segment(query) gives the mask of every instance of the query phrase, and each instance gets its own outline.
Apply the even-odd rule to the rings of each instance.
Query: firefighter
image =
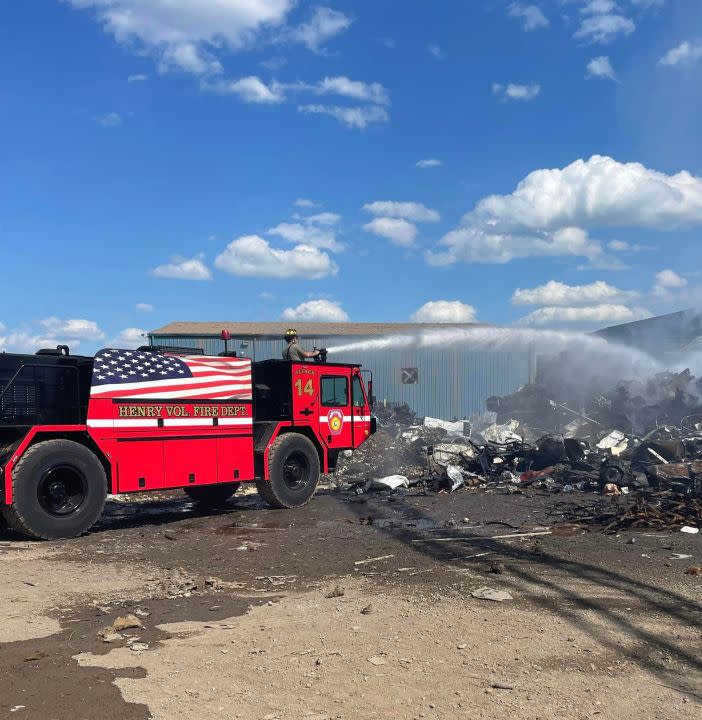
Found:
[[[294,329],[289,329],[283,334],[287,344],[282,354],[284,360],[289,360],[298,362],[319,356],[320,350],[307,351],[298,343],[298,332]]]

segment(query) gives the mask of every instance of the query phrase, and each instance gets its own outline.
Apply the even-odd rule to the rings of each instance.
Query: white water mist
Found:
[[[452,328],[424,331],[412,334],[390,335],[328,348],[329,355],[391,350],[435,348],[439,350],[463,346],[470,350],[480,350],[508,352],[534,352],[538,355],[556,355],[564,351],[578,356],[580,368],[584,364],[589,367],[589,374],[607,377],[612,382],[622,379],[647,376],[663,369],[657,361],[642,351],[609,342],[601,337],[581,333],[515,328],[478,327],[474,328]],[[575,376],[572,381],[579,382]]]

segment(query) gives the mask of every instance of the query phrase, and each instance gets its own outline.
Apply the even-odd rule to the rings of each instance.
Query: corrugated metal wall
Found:
[[[360,350],[348,355],[335,355],[329,360],[361,363],[364,368],[373,371],[375,397],[381,402],[406,402],[418,415],[454,419],[466,418],[485,409],[485,400],[492,395],[510,394],[529,381],[533,371],[533,352],[520,353],[474,350],[467,345],[447,348],[395,348],[380,350]],[[256,361],[281,357],[284,341],[278,338],[257,337],[253,338],[233,338],[229,343],[229,348]],[[154,344],[203,348],[206,354],[216,355],[224,349],[223,341],[217,337],[192,337],[158,336],[153,339]],[[305,337],[300,340],[305,348],[332,346],[361,342],[363,337]],[[417,368],[418,384],[401,384],[402,368]]]

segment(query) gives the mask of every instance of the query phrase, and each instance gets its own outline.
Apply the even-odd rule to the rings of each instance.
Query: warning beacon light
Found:
[[[224,343],[224,352],[220,354],[220,356],[229,357],[236,357],[236,351],[230,352],[228,348],[228,343],[231,338],[231,334],[228,330],[224,329],[221,332],[221,338]]]

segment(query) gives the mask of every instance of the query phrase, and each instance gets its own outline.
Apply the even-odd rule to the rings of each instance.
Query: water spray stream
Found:
[[[591,372],[615,375],[614,379],[629,377],[642,377],[662,370],[662,366],[648,354],[632,348],[611,343],[600,337],[581,333],[513,328],[487,327],[470,328],[451,328],[426,331],[413,334],[394,335],[359,341],[328,348],[329,355],[400,349],[421,349],[428,348],[447,349],[465,345],[470,350],[480,350],[514,352],[528,352],[533,349],[537,354],[554,355],[566,351],[576,354],[581,362],[589,363]]]

